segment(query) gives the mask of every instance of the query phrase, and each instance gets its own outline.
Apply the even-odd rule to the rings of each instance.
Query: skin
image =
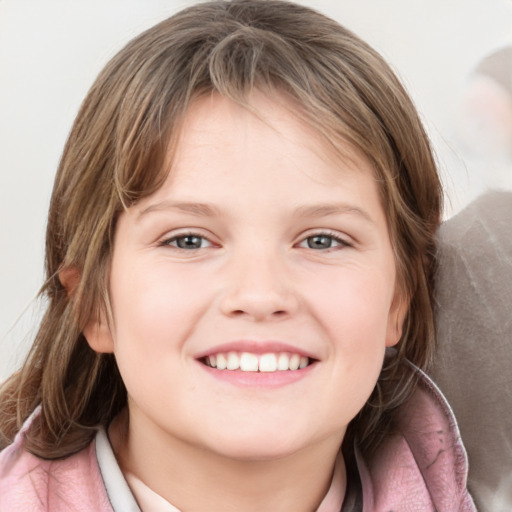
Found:
[[[512,158],[512,97],[508,91],[490,77],[475,75],[464,92],[459,110],[456,129],[458,137],[470,153],[478,156],[497,159],[504,158],[508,159]]]
[[[117,223],[110,284],[114,323],[110,330],[103,319],[92,319],[84,334],[97,352],[114,352],[129,395],[128,411],[110,427],[111,442],[122,469],[131,472],[179,509],[189,511],[314,511],[329,488],[334,462],[349,422],[364,405],[377,380],[386,347],[398,342],[406,309],[396,285],[395,263],[386,220],[370,164],[349,148],[350,160],[336,157],[310,128],[291,114],[295,106],[283,97],[276,101],[256,92],[249,98],[257,115],[216,94],[198,99],[187,114],[169,175],[162,188],[123,213]],[[280,387],[241,386],[215,378],[196,355],[235,340],[251,340],[254,344],[277,340],[309,354],[316,360],[300,380]],[[198,248],[180,249],[177,245],[193,232]],[[321,248],[311,248],[310,243],[321,240]],[[207,209],[189,203],[207,204]]]

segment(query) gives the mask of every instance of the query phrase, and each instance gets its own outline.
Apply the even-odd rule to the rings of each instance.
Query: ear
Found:
[[[409,298],[405,296],[405,294],[397,285],[388,317],[388,322],[386,338],[386,347],[391,347],[397,344],[402,336],[403,328],[403,324],[409,308]]]
[[[83,333],[91,349],[99,353],[113,353],[113,340],[109,325],[103,313],[98,312],[94,317],[89,320],[83,331]],[[79,270],[75,267],[67,267],[58,272],[58,276],[61,283],[66,290],[69,298],[73,296],[80,282],[81,276]]]
[[[72,297],[74,294],[80,282],[81,276],[79,270],[75,267],[66,267],[58,272],[58,276],[61,283],[66,290],[68,297]]]
[[[114,353],[114,343],[110,327],[103,313],[98,313],[99,318],[91,318],[83,330],[83,333],[90,347],[97,353]]]

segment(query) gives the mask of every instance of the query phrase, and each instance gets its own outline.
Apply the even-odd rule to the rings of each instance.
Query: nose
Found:
[[[221,309],[224,314],[231,317],[244,317],[250,320],[259,321],[284,319],[294,314],[298,307],[299,301],[292,277],[286,269],[286,265],[279,261],[279,257],[275,255],[258,256],[253,254],[242,257],[237,261],[232,263],[227,284],[221,300]]]

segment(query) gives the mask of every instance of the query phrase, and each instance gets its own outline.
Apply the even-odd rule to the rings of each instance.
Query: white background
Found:
[[[97,74],[109,58],[136,34],[192,2],[173,0],[0,0],[0,380],[6,377],[20,361],[34,334],[40,309],[35,297],[42,282],[45,219],[54,175],[67,134],[80,103]],[[512,0],[323,0],[300,2],[323,11],[360,35],[380,51],[401,76],[421,112],[437,148],[446,183],[452,189],[450,213],[461,207],[467,200],[464,180],[471,180],[468,168],[450,146],[453,114],[468,75],[478,60],[493,50],[512,42]],[[460,171],[450,174],[450,167],[456,165]],[[461,180],[460,167],[467,171]]]

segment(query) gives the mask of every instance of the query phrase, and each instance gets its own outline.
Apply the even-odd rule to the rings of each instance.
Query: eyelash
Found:
[[[322,232],[313,233],[308,236],[304,238],[300,241],[299,246],[302,244],[307,243],[308,240],[315,238],[323,238],[321,237],[329,238],[333,242],[338,243],[340,248],[352,247],[352,244],[347,241],[347,240],[342,238],[336,233],[328,231],[320,231]],[[327,247],[322,249],[310,247],[309,246],[304,248],[315,250],[323,250],[328,251],[332,249],[336,249],[337,246],[333,247]]]
[[[203,247],[199,247],[190,249],[190,248],[179,247],[178,245],[172,245],[173,242],[177,242],[180,239],[184,239],[188,237],[193,238],[202,239],[200,240],[205,241],[211,245],[214,243],[208,238],[204,236],[194,232],[184,232],[186,233],[181,233],[170,238],[166,238],[157,244],[162,247],[172,247],[179,250],[186,251],[197,250],[205,248]]]
[[[352,244],[342,238],[336,233],[328,231],[320,231],[322,232],[313,233],[308,236],[301,239],[297,246],[317,251],[327,251],[338,248],[352,247]],[[195,232],[190,231],[190,232],[181,233],[170,238],[167,238],[159,242],[157,246],[164,247],[172,247],[178,250],[188,252],[195,251],[213,246],[214,244],[209,238]],[[193,238],[200,239],[201,243],[201,247],[179,247],[178,240],[187,238]],[[327,247],[316,247],[316,248],[309,246],[308,241],[314,238],[327,238],[330,240],[331,246]],[[209,245],[205,247],[202,246],[205,240]],[[332,246],[333,242],[339,245]],[[301,244],[307,244],[307,247],[306,247]]]

